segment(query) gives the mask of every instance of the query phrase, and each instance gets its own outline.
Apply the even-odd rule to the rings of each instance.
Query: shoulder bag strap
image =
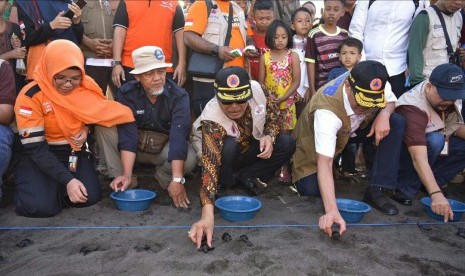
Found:
[[[227,32],[225,40],[224,46],[229,46],[230,40],[231,39],[232,23],[234,14],[233,13],[233,7],[231,3],[230,2],[229,6],[228,27]]]
[[[447,51],[449,55],[450,55],[454,53],[450,40],[447,30],[446,26],[442,13],[436,5],[431,6],[433,7],[433,8],[436,12],[439,18],[444,32],[447,45]]]

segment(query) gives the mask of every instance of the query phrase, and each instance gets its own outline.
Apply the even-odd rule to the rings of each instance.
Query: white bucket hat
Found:
[[[134,70],[130,71],[131,74],[141,74],[149,71],[155,69],[161,68],[172,67],[172,63],[165,63],[165,56],[162,49],[158,47],[154,46],[144,46],[137,49],[132,52],[132,58],[135,66]]]

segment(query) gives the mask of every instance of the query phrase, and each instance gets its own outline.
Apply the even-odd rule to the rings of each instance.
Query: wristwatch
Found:
[[[211,51],[211,55],[217,57],[219,53],[219,46],[217,45],[215,45]]]
[[[185,178],[183,177],[173,177],[172,182],[176,182],[184,185],[185,183]]]
[[[116,66],[117,65],[121,65],[121,61],[111,61],[111,64],[112,68]]]

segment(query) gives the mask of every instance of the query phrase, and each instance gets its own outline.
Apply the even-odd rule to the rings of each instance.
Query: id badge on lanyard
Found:
[[[441,156],[448,156],[449,154],[449,138],[445,136],[445,141],[442,151],[440,153]]]
[[[445,127],[443,133],[445,139],[443,140],[445,140],[443,148],[440,153],[440,156],[448,156],[449,154],[449,137],[446,136],[445,131]],[[442,111],[442,119],[444,123],[444,126],[446,126],[445,117],[444,111]]]
[[[77,168],[77,164],[78,158],[75,153],[76,152],[72,151],[70,156],[69,157],[69,171],[72,172],[76,172]]]

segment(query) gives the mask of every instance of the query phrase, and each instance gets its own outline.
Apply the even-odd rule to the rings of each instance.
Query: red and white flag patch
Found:
[[[32,114],[32,108],[30,107],[24,106],[20,106],[19,113],[20,115],[27,116],[31,116]]]
[[[193,26],[194,24],[194,20],[192,19],[187,19],[185,22],[185,27]]]

